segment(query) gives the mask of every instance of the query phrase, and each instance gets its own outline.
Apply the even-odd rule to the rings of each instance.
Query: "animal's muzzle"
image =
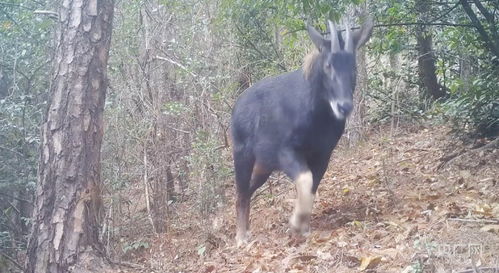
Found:
[[[338,102],[338,110],[343,116],[347,116],[352,112],[353,108],[353,103],[351,102],[346,101],[344,102]]]
[[[334,100],[329,102],[333,113],[337,119],[343,120],[344,119],[352,112],[353,108],[353,104],[352,102],[347,100],[346,101],[340,100],[342,101],[334,101]]]

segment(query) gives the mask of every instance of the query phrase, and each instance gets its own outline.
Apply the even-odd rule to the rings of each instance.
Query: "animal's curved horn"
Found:
[[[348,20],[345,20],[344,24],[346,32],[345,43],[345,48],[344,46],[345,51],[352,53],[354,52],[354,46],[353,37],[350,26]]]
[[[339,52],[340,50],[340,46],[336,28],[334,24],[329,20],[328,19],[329,31],[330,29],[331,45],[331,51],[332,53]]]

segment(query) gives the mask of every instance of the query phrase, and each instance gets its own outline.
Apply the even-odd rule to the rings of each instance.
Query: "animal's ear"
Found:
[[[309,24],[307,24],[307,29],[309,36],[316,47],[319,51],[323,51],[322,50],[325,46],[325,40],[321,34],[314,28]]]
[[[374,23],[374,19],[370,16],[358,31],[357,29],[353,34],[353,38],[354,44],[357,49],[364,45],[369,39],[371,37],[373,29]]]

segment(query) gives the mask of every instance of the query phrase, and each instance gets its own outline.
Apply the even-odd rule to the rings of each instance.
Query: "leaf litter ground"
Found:
[[[295,192],[293,185],[281,174],[277,174],[256,193],[252,202],[251,221],[251,242],[243,248],[236,248],[234,240],[235,230],[234,188],[231,181],[227,182],[227,205],[209,219],[201,219],[192,212],[192,202],[179,203],[175,209],[176,217],[171,219],[169,231],[165,234],[152,237],[150,247],[129,256],[135,269],[123,268],[122,272],[386,272],[473,272],[478,268],[486,268],[480,272],[492,272],[499,264],[499,150],[496,145],[489,148],[485,139],[465,141],[455,138],[446,127],[411,127],[391,136],[386,129],[371,133],[368,140],[352,149],[341,145],[335,150],[328,170],[320,186],[311,222],[312,232],[306,237],[293,235],[288,228],[288,218],[291,214]]]

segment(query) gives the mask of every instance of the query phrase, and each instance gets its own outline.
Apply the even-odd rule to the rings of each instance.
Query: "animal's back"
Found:
[[[232,131],[233,139],[236,143],[256,141],[255,137],[264,137],[279,138],[282,140],[292,127],[298,122],[297,118],[299,114],[303,114],[304,107],[306,107],[307,101],[310,100],[308,83],[304,79],[301,69],[273,77],[266,78],[258,82],[243,92],[236,102],[232,115]]]

